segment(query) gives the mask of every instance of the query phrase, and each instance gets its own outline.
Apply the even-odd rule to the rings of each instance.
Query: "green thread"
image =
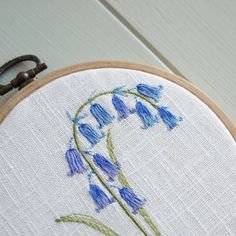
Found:
[[[89,104],[97,98],[102,96],[110,94],[114,94],[114,91],[112,90],[110,91],[99,93],[96,95],[88,99],[88,101],[81,105],[75,114],[75,120],[78,115],[83,109],[83,108]],[[158,106],[153,102],[144,96],[138,93],[134,92],[130,90],[125,89],[120,92],[122,92],[128,94],[130,94],[136,96],[149,103],[152,107],[157,108]]]
[[[80,224],[84,224],[102,233],[107,236],[119,236],[116,232],[98,220],[92,217],[87,215],[77,214],[73,214],[71,215],[63,216],[56,219],[55,221],[58,222],[74,222]]]
[[[78,150],[81,154],[88,165],[97,177],[103,186],[113,196],[117,202],[127,215],[139,229],[142,233],[146,236],[148,235],[146,231],[143,227],[133,216],[128,209],[116,195],[115,192],[106,185],[106,181],[103,178],[97,171],[95,167],[91,161],[84,155],[83,150],[78,140],[77,133],[76,125],[74,122],[73,127],[73,134],[76,146]],[[89,226],[100,231],[100,233],[102,229],[107,229],[116,234],[107,234],[103,232],[105,235],[117,235],[116,233],[100,222],[89,216],[82,215],[76,214],[78,215],[64,216],[56,219],[56,222],[74,222],[87,224]],[[81,105],[75,114],[75,121],[81,111],[89,104],[97,98],[106,95],[115,93],[112,89],[111,91],[103,92],[96,95],[92,97],[86,102]],[[149,103],[152,107],[157,108],[157,105],[142,95],[132,91],[128,90],[122,90],[123,93],[130,94],[136,96]],[[117,161],[116,157],[114,153],[114,147],[111,140],[111,134],[109,130],[109,136],[108,141],[109,149],[108,147],[109,154],[113,159]],[[151,220],[145,211],[141,214],[145,220],[155,232],[155,228],[157,229],[155,225]],[[125,177],[123,173],[120,170],[118,176],[120,181],[122,185],[126,187],[130,187],[130,186]],[[84,219],[82,223],[82,216],[87,217],[87,221]],[[93,223],[100,223],[100,226],[103,225],[103,228],[97,226],[99,225]],[[92,222],[91,219],[96,220]],[[160,233],[159,233],[155,235],[160,235]],[[89,224],[85,223],[90,222]],[[81,216],[80,218],[77,216]]]
[[[103,178],[97,171],[95,167],[91,161],[85,156],[82,149],[80,145],[77,137],[76,124],[73,124],[73,133],[76,146],[78,150],[81,154],[86,162],[93,172],[97,177],[100,182],[103,186],[114,198],[127,215],[139,229],[143,234],[147,236],[148,235],[146,231],[143,227],[133,216],[129,211],[129,210],[116,195],[114,191],[107,186],[106,182]]]
[[[123,90],[124,93],[127,93],[138,97],[150,104],[153,108],[157,109],[158,107],[156,104],[144,96],[136,92],[135,92],[128,90]]]
[[[107,135],[106,141],[107,145],[108,153],[111,159],[114,163],[118,163],[118,161],[115,154],[114,149],[114,147],[111,136],[111,129],[109,129]],[[123,187],[131,188],[123,173],[120,168],[118,174],[118,178],[120,182]]]
[[[145,209],[143,208],[141,208],[138,212],[144,219],[147,224],[148,224],[155,234],[156,236],[160,236],[161,235],[160,232],[157,227],[152,220]],[[112,140],[111,133],[111,129],[108,130],[108,131],[106,140],[108,152],[111,159],[114,163],[118,161],[115,154],[114,147]],[[118,178],[122,186],[126,187],[131,188],[131,187],[121,169],[120,169],[118,174]]]
[[[150,227],[152,229],[156,236],[160,236],[161,234],[159,230],[148,214],[146,210],[143,208],[142,207],[139,211],[139,214],[143,217],[145,221]]]

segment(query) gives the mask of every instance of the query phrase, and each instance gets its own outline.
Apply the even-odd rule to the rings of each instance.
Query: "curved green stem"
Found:
[[[98,172],[92,162],[84,155],[83,150],[80,145],[76,134],[76,126],[74,123],[73,128],[73,132],[75,141],[78,151],[79,151],[86,162],[87,164],[96,176],[100,182],[103,186],[114,198],[127,215],[139,229],[143,234],[147,236],[148,235],[146,231],[143,227],[133,216],[130,212],[129,210],[116,195],[114,191],[107,186],[106,181]]]
[[[90,160],[90,159],[86,157],[80,144],[78,139],[77,134],[76,124],[74,122],[73,127],[73,134],[76,146],[78,150],[81,154],[87,164],[97,177],[100,182],[114,198],[127,215],[139,229],[143,234],[147,236],[148,234],[144,228],[133,216],[128,209],[119,198],[114,191],[107,186],[106,181],[98,172],[93,164]],[[85,107],[97,98],[106,95],[110,94],[114,94],[113,90],[105,92],[101,93],[100,93],[96,95],[91,98],[86,102],[80,106],[75,115],[74,120],[75,118],[75,121],[79,114],[84,108]],[[157,105],[145,97],[135,92],[127,90],[122,90],[123,93],[130,94],[139,97],[148,103],[155,108],[157,108]]]
[[[55,219],[56,222],[74,222],[80,224],[84,224],[102,233],[107,236],[119,236],[116,232],[109,227],[103,224],[103,223],[96,219],[91,216],[80,214],[74,214],[70,215],[62,216],[60,217]]]
[[[156,236],[160,236],[161,235],[159,230],[148,214],[146,210],[143,208],[141,208],[138,213],[143,217],[145,221],[150,227],[152,229]],[[112,140],[111,133],[111,129],[109,129],[107,134],[107,138],[106,140],[108,152],[111,159],[114,163],[118,162],[118,160],[115,154],[114,147]],[[131,187],[121,169],[120,171],[119,169],[118,178],[122,186],[126,187],[131,188]]]

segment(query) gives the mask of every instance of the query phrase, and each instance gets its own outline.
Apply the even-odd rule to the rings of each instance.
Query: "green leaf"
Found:
[[[74,214],[70,215],[62,216],[58,218],[57,217],[55,221],[58,222],[72,222],[80,224],[84,224],[102,233],[107,236],[119,236],[116,232],[98,220],[92,217],[93,216],[78,214]]]

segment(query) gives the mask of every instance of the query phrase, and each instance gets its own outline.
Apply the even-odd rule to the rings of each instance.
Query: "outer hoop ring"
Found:
[[[18,103],[38,89],[55,80],[63,76],[73,73],[86,70],[104,68],[121,68],[134,70],[141,71],[152,74],[157,75],[163,78],[173,82],[178,85],[186,89],[202,101],[215,113],[225,126],[228,130],[234,139],[236,141],[236,128],[234,124],[218,105],[213,101],[203,92],[193,84],[178,76],[167,72],[165,72],[160,69],[144,65],[129,62],[117,61],[97,61],[93,62],[89,62],[75,65],[50,73],[42,79],[37,80],[30,84],[26,87],[21,90],[11,98],[1,107],[0,112],[0,125],[10,112]]]

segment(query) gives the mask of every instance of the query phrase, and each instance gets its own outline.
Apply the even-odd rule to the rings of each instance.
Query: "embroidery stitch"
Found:
[[[74,222],[80,224],[84,224],[102,233],[107,236],[119,236],[115,231],[103,224],[103,223],[92,217],[87,215],[77,214],[71,214],[73,215],[63,216],[55,219],[57,220],[54,221],[59,222]]]
[[[92,146],[89,148],[93,148],[104,136],[104,132],[100,134],[88,124],[77,124],[80,122],[73,122],[73,135],[76,148],[81,155],[82,159],[87,163],[89,171],[89,192],[95,203],[97,212],[106,207],[113,202],[116,201],[118,204],[132,221],[144,235],[148,235],[146,230],[143,226],[133,214],[140,214],[156,235],[160,235],[160,232],[143,207],[145,201],[138,197],[130,186],[121,170],[114,152],[114,147],[112,142],[110,129],[108,129],[107,140],[107,150],[112,162],[109,161],[104,157],[98,154],[93,154],[93,163],[87,156],[88,152],[84,152],[79,142],[78,135],[78,131],[85,137]],[[150,105],[157,111],[162,120],[167,126],[170,131],[179,124],[177,123],[182,120],[164,108],[160,107],[156,104],[160,97],[160,92],[163,86],[155,87],[143,84],[140,84],[136,86],[137,91],[128,90],[121,86],[110,91],[99,93],[90,98],[83,104],[78,109],[73,120],[76,121],[82,116],[80,114],[86,106],[91,104],[90,111],[97,121],[101,128],[113,122],[113,116],[111,120],[111,115],[99,104],[91,110],[92,102],[99,97],[108,95],[112,95],[112,103],[118,115],[118,119],[125,119],[135,111],[129,108],[125,104],[116,94],[126,96],[131,95],[135,97],[136,101],[136,109],[137,113],[143,122],[145,130],[146,129],[153,126],[157,121],[157,115],[152,115],[147,106],[137,100],[137,98]],[[103,177],[96,168],[95,165],[99,167],[99,169],[109,177],[109,181],[113,181],[117,176],[122,187],[118,187],[119,196],[111,188],[113,187]],[[91,177],[92,173],[103,187],[112,197],[108,197],[107,195],[99,186],[91,183]],[[124,202],[130,207],[132,208],[132,214],[124,203]],[[93,109],[97,111],[94,114]],[[150,100],[149,98],[153,99],[154,101]]]
[[[99,124],[99,127],[100,129],[109,124],[112,123],[113,118],[100,104],[96,103],[94,104],[92,104],[90,108],[90,111],[95,118]]]
[[[143,207],[145,200],[146,199],[142,200],[139,198],[137,196],[133,191],[131,188],[123,187],[118,189],[121,197],[132,209],[133,214],[137,214],[139,210]]]
[[[99,186],[94,184],[90,184],[89,187],[89,192],[93,200],[97,207],[96,210],[98,212],[100,212],[100,210],[105,208],[107,206],[115,201],[114,198],[109,198],[102,190]]]
[[[109,181],[114,181],[114,179],[117,175],[119,168],[119,166],[117,164],[113,163],[108,160],[103,156],[99,154],[94,154],[93,156],[93,160],[96,166],[97,166],[109,177]]]
[[[118,120],[124,119],[128,117],[131,114],[135,112],[133,111],[126,106],[125,104],[118,96],[114,95],[112,98],[112,103],[114,107],[118,114]]]
[[[111,129],[109,129],[107,135],[106,141],[107,145],[107,148],[109,156],[113,162],[114,163],[118,163],[118,161],[115,154],[111,136]],[[123,187],[127,187],[130,188],[130,186],[123,173],[120,167],[118,173],[118,178],[120,183]]]
[[[143,103],[136,101],[136,109],[137,113],[142,121],[144,125],[145,126],[141,128],[148,129],[146,128],[151,127],[157,122],[158,122],[157,116],[153,116],[149,110]]]
[[[84,164],[79,153],[76,149],[72,148],[71,148],[67,150],[65,155],[68,163],[69,167],[70,170],[68,174],[69,176],[73,176],[76,173],[80,173],[82,174],[87,171],[87,167]]]
[[[140,208],[138,212],[143,218],[147,224],[148,224],[155,234],[155,235],[159,236],[161,235],[159,231],[159,230],[150,217],[147,212],[144,208]],[[118,162],[115,154],[114,147],[113,142],[112,144],[111,129],[109,129],[107,135],[107,140],[106,138],[108,152],[110,157],[111,158],[113,162]],[[126,187],[132,189],[126,178],[121,169],[120,168],[118,175],[119,182],[120,182],[123,187]]]
[[[179,121],[182,121],[182,118],[181,117],[177,117],[169,111],[167,107],[159,107],[158,110],[159,113],[161,118],[166,125],[169,130],[171,130],[175,127],[177,126]]]
[[[102,133],[100,134],[88,124],[79,124],[78,128],[80,132],[87,140],[92,146],[92,147],[98,143],[104,136]]]
[[[160,98],[161,94],[162,89],[163,91],[163,87],[164,86],[160,85],[157,87],[150,86],[145,84],[138,84],[137,87],[137,91],[141,94],[152,99],[156,102],[158,102]]]

